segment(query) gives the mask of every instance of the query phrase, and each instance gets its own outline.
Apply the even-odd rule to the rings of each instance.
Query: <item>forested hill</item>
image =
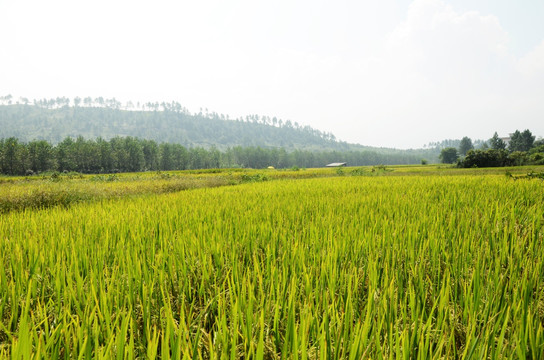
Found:
[[[332,134],[319,131],[308,126],[301,127],[296,123],[256,115],[230,120],[226,116],[215,113],[204,113],[192,114],[177,104],[165,104],[156,107],[151,105],[145,110],[127,110],[106,106],[54,106],[24,105],[20,104],[0,106],[0,138],[15,137],[22,141],[45,140],[55,144],[67,137],[102,138],[108,139],[118,136],[130,136],[162,142],[175,143],[188,147],[200,147],[209,148],[214,146],[220,149],[236,146],[253,146],[285,148],[287,150],[348,150],[350,145],[337,141]]]
[[[64,98],[37,100],[31,102],[26,99],[14,104],[9,97],[0,97],[0,139],[15,138],[23,142],[38,140],[45,140],[54,145],[69,137],[74,139],[80,136],[86,139],[109,139],[129,136],[164,143],[179,144],[187,148],[201,147],[207,149],[215,148],[224,151],[233,147],[257,147],[272,149],[283,149],[289,152],[296,151],[335,151],[339,152],[368,151],[389,157],[387,163],[419,163],[422,158],[432,162],[438,162],[439,150],[433,149],[399,150],[395,149],[370,147],[338,141],[333,134],[320,131],[308,126],[302,126],[295,122],[265,116],[251,115],[242,118],[230,119],[228,115],[219,114],[205,110],[198,113],[191,113],[177,102],[170,103],[122,104],[114,99],[105,99],[77,98],[72,100]]]

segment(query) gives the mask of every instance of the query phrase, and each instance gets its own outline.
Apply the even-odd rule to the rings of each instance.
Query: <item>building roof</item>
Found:
[[[326,165],[326,167],[336,167],[345,166],[348,164],[345,162],[338,162],[334,163],[331,163]]]

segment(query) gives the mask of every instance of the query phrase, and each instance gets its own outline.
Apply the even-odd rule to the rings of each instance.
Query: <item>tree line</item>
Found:
[[[537,140],[530,130],[521,131],[517,130],[506,139],[500,138],[496,132],[488,141],[481,143],[477,150],[469,137],[464,137],[459,143],[458,148],[452,147],[447,147],[441,150],[439,157],[442,163],[455,163],[460,167],[494,167],[511,166],[531,164],[540,165],[544,165],[544,139]]]
[[[35,140],[28,142],[23,142],[14,137],[0,140],[0,173],[7,175],[30,175],[54,171],[65,172],[100,173],[181,170],[189,169],[228,168],[242,167],[247,168],[264,168],[271,166],[278,168],[305,167],[320,167],[332,162],[347,162],[350,166],[406,164],[414,164],[420,161],[419,154],[400,153],[382,154],[372,151],[320,151],[300,150],[288,151],[284,148],[245,147],[237,146],[222,150],[212,147],[208,149],[201,147],[189,148],[179,144],[169,143],[159,143],[153,140],[143,139],[129,136],[125,137],[115,137],[108,140],[102,138],[88,139],[81,136],[75,138],[67,137],[62,141],[55,145],[45,140]]]

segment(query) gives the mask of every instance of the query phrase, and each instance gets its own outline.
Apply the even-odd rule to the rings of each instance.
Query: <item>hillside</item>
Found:
[[[83,107],[65,106],[57,108],[45,108],[33,105],[9,105],[0,107],[0,138],[15,137],[22,141],[29,141],[37,139],[58,143],[68,136],[91,138],[101,137],[107,139],[117,136],[131,136],[163,142],[175,143],[190,147],[200,146],[207,148],[214,146],[220,149],[235,146],[283,147],[287,150],[301,149],[310,150],[349,150],[348,144],[336,141],[333,135],[321,132],[308,126],[302,127],[288,121],[279,123],[277,119],[272,120],[267,117],[249,116],[244,119],[228,120],[223,116],[215,113],[207,114],[191,114],[183,108],[170,108],[159,110],[144,110],[130,111],[107,107]]]
[[[264,116],[252,115],[232,120],[222,114],[203,112],[192,114],[178,103],[164,104],[151,103],[129,110],[114,101],[89,101],[83,106],[74,106],[66,97],[64,101],[36,101],[32,104],[9,104],[0,105],[0,139],[14,137],[24,142],[36,140],[45,140],[53,144],[57,144],[67,137],[75,138],[81,136],[87,139],[102,138],[107,140],[118,136],[123,137],[129,136],[175,144],[180,144],[188,148],[201,147],[208,149],[214,147],[222,151],[237,146],[247,147],[282,148],[289,152],[297,150],[312,151],[371,151],[383,155],[408,156],[416,162],[423,158],[432,161],[437,161],[438,152],[430,149],[406,150],[370,147],[338,141],[333,134],[322,132],[309,126],[300,126],[298,123]]]

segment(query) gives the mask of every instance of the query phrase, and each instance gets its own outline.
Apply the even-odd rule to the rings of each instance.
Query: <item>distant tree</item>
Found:
[[[99,172],[111,172],[114,168],[114,164],[115,160],[113,156],[112,148],[109,142],[100,137],[96,139],[96,144],[99,152],[100,162],[100,168]]]
[[[521,132],[517,129],[511,136],[508,148],[510,152],[521,151],[525,151],[524,148],[524,142],[522,138]]]
[[[28,160],[30,169],[35,173],[51,170],[55,168],[55,162],[53,149],[50,143],[44,140],[38,140],[29,142],[27,146],[28,150]]]
[[[71,153],[72,157],[75,161],[76,166],[75,170],[82,173],[88,173],[93,171],[91,170],[95,167],[94,163],[99,163],[99,159],[96,154],[93,150],[94,146],[93,147],[94,141],[90,140],[86,140],[83,136],[79,135],[76,139],[71,148]]]
[[[443,163],[451,164],[458,160],[458,156],[457,149],[452,147],[448,147],[441,150],[441,152],[439,156],[440,161]]]
[[[510,160],[512,161],[514,165],[519,166],[525,165],[528,159],[527,153],[523,151],[513,151],[509,156]]]
[[[17,138],[12,137],[5,140],[3,144],[2,155],[2,172],[10,175],[14,175],[19,174],[24,170],[20,160],[21,160],[20,155],[22,145],[19,142]]]
[[[129,136],[129,137],[124,138],[124,150],[127,155],[126,162],[124,165],[124,171],[135,172],[143,170],[145,163],[145,159],[142,145],[139,140]]]
[[[520,151],[525,152],[530,150],[534,145],[535,138],[530,131],[527,129],[522,132],[517,130],[512,134],[511,139],[509,144],[509,148],[510,152]]]
[[[503,149],[495,149],[481,150],[470,150],[460,163],[459,165],[466,168],[477,167],[500,167],[505,166],[509,164],[510,159],[508,159],[508,152]]]
[[[129,165],[129,155],[127,151],[125,139],[121,137],[117,136],[110,140],[112,151],[112,155],[114,159],[114,171],[118,171],[123,172],[128,171]]]
[[[200,147],[196,147],[188,150],[188,166],[186,166],[190,169],[196,169],[205,168],[208,161],[207,157],[208,155],[207,151],[204,148]]]
[[[502,150],[506,149],[506,144],[498,135],[496,131],[493,136],[489,141],[489,142],[491,149],[498,150]]]
[[[161,143],[159,146],[160,158],[159,166],[160,170],[172,170],[173,168],[173,163],[172,144],[165,143]]]
[[[75,160],[74,142],[71,137],[66,137],[63,141],[58,144],[56,148],[57,149],[56,154],[58,166],[59,171],[75,171],[77,168],[77,164]]]
[[[170,144],[171,153],[172,169],[183,170],[188,168],[189,158],[189,153],[186,148],[179,144]]]
[[[209,164],[208,164],[210,168],[219,168],[221,165],[221,153],[215,146],[211,146],[213,147],[209,150],[208,160],[209,158]]]
[[[156,142],[152,140],[141,140],[142,145],[142,149],[144,157],[144,170],[159,170],[159,148]]]
[[[533,136],[530,130],[526,129],[521,134],[521,141],[523,149],[522,151],[529,151],[534,145],[535,140],[535,136]]]
[[[471,139],[465,136],[465,137],[462,138],[460,143],[459,146],[459,153],[460,155],[465,156],[470,149],[471,151],[474,147]]]

